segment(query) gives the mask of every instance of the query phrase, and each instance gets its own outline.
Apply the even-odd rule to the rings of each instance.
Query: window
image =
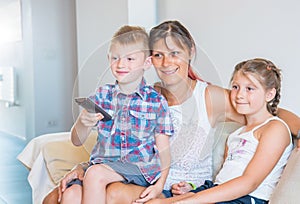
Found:
[[[20,0],[0,0],[0,31],[1,29],[0,36],[0,44],[19,41],[22,40],[22,36],[21,17],[21,5]]]

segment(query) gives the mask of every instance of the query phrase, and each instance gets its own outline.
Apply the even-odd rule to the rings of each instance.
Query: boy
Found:
[[[121,181],[125,183],[132,183],[143,186],[148,187],[144,192],[149,198],[153,198],[160,194],[167,176],[170,164],[169,143],[169,138],[173,133],[173,129],[166,100],[150,86],[146,85],[145,79],[143,77],[144,71],[151,67],[151,60],[148,45],[148,35],[142,28],[131,26],[123,26],[114,35],[109,48],[109,52],[108,56],[112,73],[116,79],[115,85],[107,85],[98,88],[95,95],[89,97],[108,112],[113,115],[113,119],[106,122],[100,121],[104,116],[100,113],[90,113],[85,110],[82,111],[71,130],[71,139],[73,144],[77,146],[82,145],[91,131],[92,127],[96,125],[98,130],[98,137],[97,142],[91,154],[90,161],[81,183],[78,178],[70,182],[67,189],[63,193],[61,203],[96,203],[105,203],[106,191],[106,186],[112,182]]]

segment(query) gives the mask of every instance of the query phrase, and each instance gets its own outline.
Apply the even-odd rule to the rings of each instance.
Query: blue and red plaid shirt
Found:
[[[155,145],[155,135],[159,134],[163,134],[171,136],[174,132],[171,120],[167,102],[163,96],[157,92],[153,87],[146,85],[145,79],[143,78],[136,92],[128,95],[121,93],[118,84],[110,85],[106,85],[97,89],[96,94],[89,97],[93,100],[110,114],[114,117],[112,120],[107,122],[99,121],[97,125],[98,133],[97,142],[92,151],[90,161],[92,164],[118,161],[129,162],[137,165],[145,179],[152,184],[160,177],[161,173],[159,155],[158,151]]]

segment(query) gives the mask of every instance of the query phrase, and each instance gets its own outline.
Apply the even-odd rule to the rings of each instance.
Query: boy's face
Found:
[[[123,84],[130,83],[137,81],[140,81],[143,75],[145,70],[150,67],[151,61],[149,64],[150,59],[147,59],[144,52],[142,45],[137,43],[134,43],[130,45],[122,45],[117,43],[111,46],[109,55],[108,56],[111,69],[112,73],[118,82]]]

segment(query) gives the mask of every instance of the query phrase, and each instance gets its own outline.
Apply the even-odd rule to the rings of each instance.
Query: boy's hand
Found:
[[[87,111],[84,108],[79,116],[79,119],[82,124],[87,127],[92,127],[96,125],[98,121],[104,118],[104,116],[100,113],[91,113]]]
[[[174,184],[173,184],[171,189],[173,196],[175,196],[183,194],[189,192],[191,190],[193,190],[192,186],[188,183],[184,181],[182,181],[182,182]]]

